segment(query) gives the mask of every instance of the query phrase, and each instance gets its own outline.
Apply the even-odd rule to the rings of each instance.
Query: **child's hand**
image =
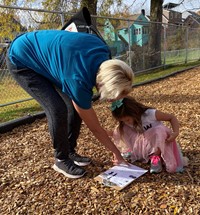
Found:
[[[168,143],[175,141],[175,140],[179,133],[178,132],[174,132],[170,134],[166,140],[167,144]]]
[[[120,165],[121,164],[129,166],[129,163],[125,160],[124,160],[122,156],[121,156],[117,158],[115,154],[114,155],[113,164],[116,165]]]

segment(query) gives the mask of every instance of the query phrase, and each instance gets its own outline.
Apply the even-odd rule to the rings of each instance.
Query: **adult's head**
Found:
[[[111,59],[113,60],[109,60],[105,61],[100,65],[96,80],[101,99],[105,99],[114,100],[121,98],[127,95],[132,89],[132,85],[134,74],[132,69],[124,62],[120,60],[116,59]]]

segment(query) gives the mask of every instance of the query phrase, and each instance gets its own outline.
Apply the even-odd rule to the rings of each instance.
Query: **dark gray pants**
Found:
[[[71,99],[67,95],[63,93],[52,84],[49,80],[32,70],[28,68],[18,68],[12,64],[7,56],[7,66],[10,72],[14,78],[24,90],[30,94],[40,104],[44,110],[47,117],[49,129],[55,151],[55,157],[59,159],[68,159],[69,153],[74,153],[80,131],[81,123],[82,121],[78,114],[74,108]]]

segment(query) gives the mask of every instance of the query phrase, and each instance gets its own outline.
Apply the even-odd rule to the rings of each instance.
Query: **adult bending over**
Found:
[[[106,131],[101,127],[96,114],[92,107],[93,87],[96,87],[102,99],[114,100],[122,98],[128,94],[132,89],[133,73],[132,69],[123,61],[110,59],[110,52],[108,46],[99,38],[95,35],[77,32],[70,32],[58,30],[41,30],[23,34],[15,39],[11,44],[7,56],[7,64],[8,68],[15,79],[32,97],[38,101],[43,108],[47,117],[49,129],[55,152],[55,160],[54,169],[68,177],[73,178],[78,178],[83,176],[86,172],[82,166],[89,165],[91,158],[79,156],[76,152],[77,141],[80,131],[82,119],[94,135],[107,149],[114,153],[114,163],[118,163],[125,162],[119,151],[108,136]]]

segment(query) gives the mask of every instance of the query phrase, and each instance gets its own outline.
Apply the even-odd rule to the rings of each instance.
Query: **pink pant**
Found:
[[[183,172],[183,167],[187,165],[187,159],[183,157],[179,145],[176,141],[170,143],[166,143],[165,141],[171,131],[170,129],[163,125],[160,125],[149,129],[141,134],[136,133],[133,128],[126,125],[125,124],[123,138],[121,139],[117,128],[114,132],[113,139],[114,137],[114,142],[119,149],[123,153],[127,151],[131,152],[131,157],[132,161],[140,160],[145,162],[149,162],[149,157],[159,148],[161,152],[161,156],[165,166],[167,172]]]

